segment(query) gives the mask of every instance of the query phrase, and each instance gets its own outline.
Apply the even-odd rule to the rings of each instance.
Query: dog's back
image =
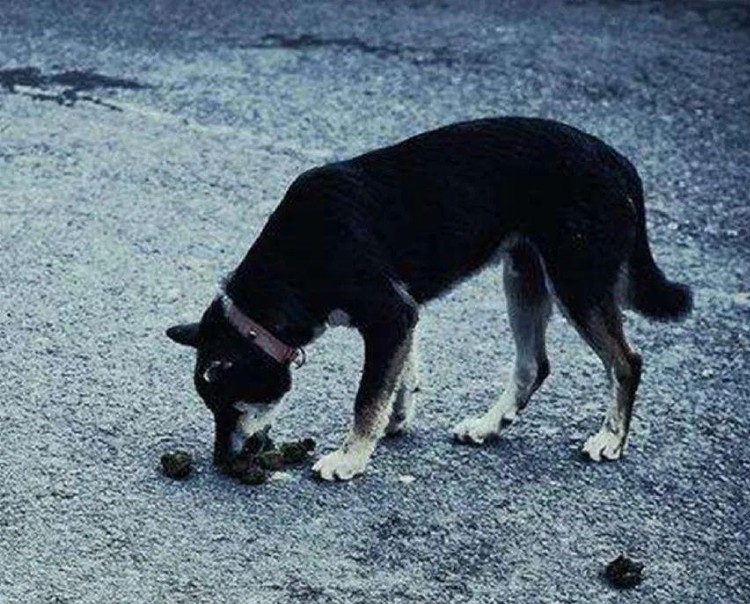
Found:
[[[354,158],[311,170],[296,179],[251,252],[255,267],[267,266],[275,260],[263,253],[265,247],[286,260],[297,255],[296,266],[305,266],[308,274],[326,280],[319,270],[337,276],[346,269],[372,277],[372,269],[404,284],[416,301],[421,303],[438,296],[521,241],[532,245],[541,258],[558,297],[583,308],[595,304],[620,284],[619,301],[651,317],[666,319],[679,317],[690,308],[688,292],[667,282],[656,266],[648,248],[642,187],[637,171],[627,159],[598,138],[556,121],[533,118],[508,117],[478,120],[450,125]],[[337,258],[346,258],[345,266],[335,264]]]
[[[539,119],[503,118],[461,123],[415,137],[400,144],[355,158],[344,165],[359,171],[368,191],[377,191],[378,200],[368,220],[380,227],[382,245],[400,278],[410,285],[417,300],[432,298],[458,278],[469,274],[487,263],[511,236],[529,238],[550,261],[576,262],[578,247],[570,247],[569,233],[586,242],[584,254],[599,253],[601,245],[625,253],[635,232],[635,213],[627,200],[637,188],[637,175],[628,162],[601,141],[563,124]],[[612,274],[623,260],[619,255],[602,259],[599,273]]]

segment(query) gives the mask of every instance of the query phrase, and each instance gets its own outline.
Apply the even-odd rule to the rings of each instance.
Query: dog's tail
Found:
[[[643,190],[640,178],[636,175],[636,186],[630,197],[637,215],[637,231],[631,256],[629,260],[629,268],[627,292],[630,306],[646,317],[661,321],[678,320],[686,316],[692,310],[693,302],[691,289],[686,285],[668,280],[656,264],[651,252],[647,235]]]

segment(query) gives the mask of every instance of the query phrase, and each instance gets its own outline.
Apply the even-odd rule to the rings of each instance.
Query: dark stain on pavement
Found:
[[[262,39],[262,43],[257,47],[275,47],[299,50],[318,48],[332,47],[356,50],[367,54],[388,55],[398,54],[399,49],[395,47],[370,44],[355,37],[343,37],[325,38],[310,34],[303,34],[295,37],[278,34],[267,34]]]
[[[47,77],[47,80],[52,83],[68,86],[76,90],[91,90],[99,88],[140,89],[149,87],[135,80],[108,76],[91,71],[70,70],[56,74]]]
[[[11,93],[22,93],[35,100],[52,101],[64,106],[71,106],[81,100],[108,107],[114,110],[121,109],[98,98],[80,92],[102,89],[142,89],[150,87],[132,79],[118,78],[97,73],[92,70],[69,70],[56,73],[45,74],[37,67],[21,67],[17,68],[0,70],[0,87]]]
[[[422,65],[434,64],[452,66],[460,62],[487,62],[476,57],[468,57],[465,61],[444,46],[427,48],[390,44],[373,44],[356,37],[322,37],[312,34],[304,34],[293,36],[275,33],[263,35],[260,42],[242,45],[246,48],[256,48],[260,49],[277,48],[286,49],[294,51],[327,48],[343,49],[377,56],[382,58],[395,57],[403,58],[415,64]]]

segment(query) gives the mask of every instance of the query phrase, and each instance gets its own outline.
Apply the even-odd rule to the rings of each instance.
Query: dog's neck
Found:
[[[251,341],[279,364],[285,365],[293,363],[300,367],[305,362],[305,353],[302,348],[289,346],[258,323],[254,321],[243,313],[226,293],[221,293],[219,297],[225,318],[241,336]]]
[[[315,322],[301,301],[302,297],[296,291],[285,284],[265,279],[260,280],[244,278],[240,279],[237,274],[232,274],[223,283],[220,290],[220,295],[225,296],[239,313],[259,326],[271,336],[293,350],[306,345],[314,338]],[[225,304],[225,317],[227,305]]]

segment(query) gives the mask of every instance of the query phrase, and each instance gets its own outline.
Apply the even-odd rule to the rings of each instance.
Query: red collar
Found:
[[[303,349],[290,346],[281,341],[263,327],[245,315],[227,295],[222,293],[220,297],[226,318],[233,327],[244,337],[250,339],[262,350],[280,364],[288,364],[293,363],[300,368],[306,361],[306,356]]]

